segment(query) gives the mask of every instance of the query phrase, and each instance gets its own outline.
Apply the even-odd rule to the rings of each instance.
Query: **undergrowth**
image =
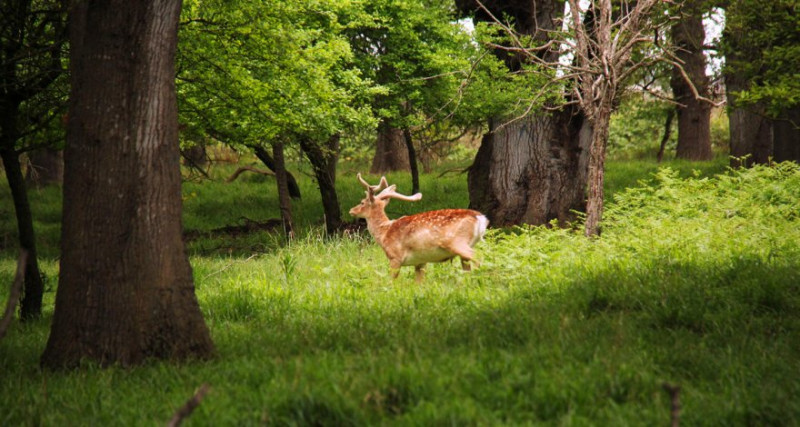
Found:
[[[415,285],[411,269],[391,282],[385,256],[369,237],[357,233],[330,240],[314,227],[295,240],[261,244],[252,236],[246,241],[265,245],[248,254],[244,244],[229,251],[191,252],[197,295],[219,353],[213,361],[178,364],[155,362],[135,369],[99,369],[90,365],[76,372],[42,372],[37,366],[52,315],[53,289],[47,294],[45,319],[29,324],[15,324],[0,345],[0,425],[121,424],[163,424],[202,382],[211,384],[211,391],[186,424],[191,425],[557,424],[596,425],[666,425],[670,419],[670,396],[662,389],[665,383],[681,386],[681,422],[687,425],[797,425],[800,419],[800,235],[800,167],[789,163],[712,175],[691,175],[664,168],[631,189],[614,191],[606,210],[601,237],[587,240],[577,229],[525,227],[491,231],[477,247],[480,267],[467,274],[451,262],[430,266],[425,284]],[[0,283],[8,283],[13,273],[13,258],[0,260]],[[58,264],[45,260],[43,270],[55,278]],[[423,199],[434,205],[453,202],[446,197]],[[204,206],[202,187],[196,187],[198,206]],[[396,203],[394,209],[421,210]]]

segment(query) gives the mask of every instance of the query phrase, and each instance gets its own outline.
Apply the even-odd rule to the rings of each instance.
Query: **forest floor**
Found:
[[[606,219],[600,239],[585,239],[578,227],[522,227],[492,231],[476,247],[481,266],[465,273],[454,263],[430,265],[425,283],[415,284],[411,268],[392,281],[383,251],[363,232],[327,239],[322,233],[318,191],[305,170],[296,173],[304,197],[292,205],[301,233],[292,241],[270,227],[242,232],[220,232],[224,227],[263,223],[279,217],[273,177],[251,174],[225,184],[233,167],[212,171],[213,180],[187,180],[184,185],[184,223],[198,298],[218,351],[213,361],[176,364],[155,361],[140,367],[101,369],[90,364],[71,372],[41,371],[38,362],[49,332],[58,272],[59,188],[31,192],[46,286],[44,317],[38,321],[14,324],[0,344],[0,425],[163,425],[203,383],[211,388],[186,425],[405,425],[570,424],[579,425],[667,425],[674,416],[687,425],[797,425],[800,421],[800,208],[800,167],[789,164],[727,172],[724,159],[700,164],[629,161],[608,163]],[[466,206],[466,174],[422,175],[422,202],[392,202],[387,213],[392,218],[424,210]],[[0,185],[0,302],[6,302],[16,259],[13,213],[7,187]],[[337,185],[344,214],[364,196],[354,176],[358,166],[343,164]],[[407,176],[389,175],[402,192],[410,192]]]

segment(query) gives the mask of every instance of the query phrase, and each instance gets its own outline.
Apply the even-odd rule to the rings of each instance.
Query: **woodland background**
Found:
[[[797,0],[571,1],[366,0],[109,2],[105,5],[38,0],[7,0],[0,7],[0,155],[6,180],[0,186],[0,296],[9,305],[0,327],[0,424],[161,424],[171,419],[199,424],[664,424],[798,424],[800,383],[800,276],[800,168],[800,15]],[[391,282],[385,257],[361,224],[343,213],[364,196],[354,174],[369,172],[373,181],[383,174],[405,194],[424,193],[419,203],[392,202],[389,218],[440,208],[469,207],[488,215],[493,228],[477,248],[482,266],[468,274],[447,263],[433,266],[424,284],[414,286],[409,273]],[[176,412],[194,393],[199,413]]]

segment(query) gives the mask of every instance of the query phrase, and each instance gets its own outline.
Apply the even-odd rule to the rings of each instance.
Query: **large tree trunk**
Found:
[[[573,219],[572,210],[583,210],[585,206],[589,148],[591,129],[582,116],[570,108],[557,112],[529,116],[507,124],[502,118],[492,119],[489,133],[484,138],[468,177],[471,208],[479,210],[488,216],[494,226],[503,226],[517,224],[544,224],[553,219],[563,221]],[[548,41],[550,30],[555,30],[563,13],[564,3],[557,0],[542,0],[512,3],[491,0],[482,2],[497,18],[506,14],[514,17],[516,30],[542,42]],[[473,0],[457,0],[457,6],[462,10],[475,12],[476,19],[492,21],[491,17]],[[525,59],[523,55],[513,54],[501,49],[496,52],[512,72],[518,70]],[[555,60],[558,54],[554,51],[546,51],[541,54],[547,60]]]
[[[779,162],[786,161],[794,161],[800,163],[800,106],[787,110],[773,122],[773,152],[774,160]]]
[[[773,152],[773,131],[772,120],[767,117],[765,107],[761,104],[745,107],[737,107],[735,92],[749,87],[747,83],[729,75],[726,79],[726,90],[730,109],[728,113],[729,122],[731,167],[738,167],[743,166],[748,167],[754,164],[767,164]]]
[[[585,207],[588,159],[591,128],[582,115],[560,112],[544,115],[533,115],[505,125],[498,126],[491,124],[492,131],[484,137],[474,163],[470,168],[468,176],[470,207],[486,214],[494,226],[503,226],[521,224],[545,224],[552,220],[567,221],[574,219],[574,210],[582,211]]]
[[[705,34],[702,18],[703,10],[697,0],[690,0],[680,9],[681,19],[676,20],[672,28],[672,40],[678,48],[677,55],[683,67],[673,67],[670,83],[675,99],[679,104],[677,108],[678,116],[678,139],[675,157],[690,160],[709,160],[713,158],[710,131],[710,119],[711,107],[709,103],[696,98],[691,88],[692,84],[700,95],[707,97],[709,93],[709,80],[706,74],[706,62],[703,50]],[[683,76],[684,71],[690,82]]]
[[[29,187],[40,188],[50,185],[61,185],[63,182],[63,151],[50,148],[44,148],[28,153],[29,167],[25,178],[26,183]]]
[[[370,170],[370,174],[382,174],[395,171],[410,171],[410,166],[408,154],[409,154],[402,130],[390,125],[387,119],[379,123],[376,146],[376,152]]]
[[[65,161],[61,270],[51,331],[41,362],[46,367],[74,367],[86,358],[104,365],[134,365],[151,358],[172,360],[210,357],[214,349],[195,296],[192,274],[181,236],[181,189],[174,68],[180,0],[141,2],[114,0],[107,2],[73,2],[70,13],[71,81],[70,116]]]
[[[339,143],[340,137],[338,134],[333,136],[328,140],[325,148],[309,140],[302,138],[300,140],[301,148],[311,163],[320,190],[325,217],[326,231],[329,235],[335,233],[341,226],[341,210],[335,186],[336,170],[336,166],[338,161]]]
[[[4,167],[6,176],[12,195],[16,216],[20,247],[28,252],[26,265],[22,300],[20,304],[20,317],[24,320],[35,318],[41,315],[43,291],[43,283],[38,264],[32,214],[26,187],[19,163],[19,156],[15,151],[3,149],[0,153]]]
[[[745,106],[739,105],[737,97],[738,92],[749,90],[751,77],[740,64],[746,64],[752,61],[757,62],[761,52],[756,51],[746,42],[748,35],[743,33],[741,28],[737,27],[731,28],[727,26],[723,32],[723,40],[729,47],[726,56],[725,84],[728,107],[731,167],[748,167],[754,164],[767,164],[773,153],[773,131],[772,120],[767,117],[765,104],[761,103]]]

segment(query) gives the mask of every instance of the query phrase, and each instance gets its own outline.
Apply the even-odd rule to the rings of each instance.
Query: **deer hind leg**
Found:
[[[471,271],[471,262],[474,256],[474,251],[470,245],[466,242],[460,242],[462,243],[455,244],[448,248],[452,252],[459,256],[461,260],[462,269],[466,271]]]

